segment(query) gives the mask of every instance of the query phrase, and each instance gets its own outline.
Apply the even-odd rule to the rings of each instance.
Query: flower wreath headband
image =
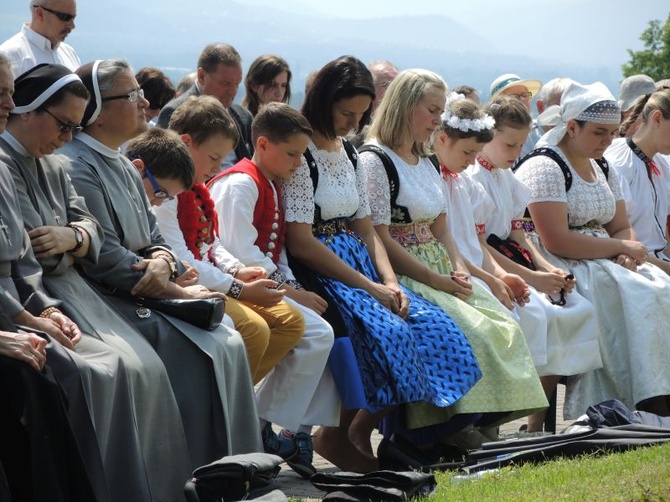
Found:
[[[451,103],[465,99],[465,95],[451,92],[447,97],[444,113],[441,116],[443,124],[451,128],[466,132],[472,131],[477,132],[484,130],[489,130],[493,129],[495,125],[495,121],[493,117],[487,114],[485,114],[483,118],[475,119],[470,119],[460,118],[452,113],[451,108]]]

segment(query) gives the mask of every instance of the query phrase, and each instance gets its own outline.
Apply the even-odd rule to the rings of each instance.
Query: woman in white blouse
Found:
[[[558,125],[542,138],[554,156],[538,155],[525,161],[516,173],[532,191],[528,207],[537,233],[533,237],[542,252],[556,265],[572,272],[577,280],[577,291],[593,303],[598,314],[599,340],[604,367],[579,376],[573,387],[580,399],[574,400],[575,412],[607,399],[617,398],[627,405],[662,415],[670,415],[670,371],[667,365],[670,349],[667,331],[670,319],[670,278],[656,267],[647,263],[647,248],[638,241],[627,217],[618,174],[599,160],[618,133],[620,112],[613,95],[601,82],[589,85],[571,84],[564,93],[560,104],[544,111],[558,118]]]
[[[360,130],[370,118],[370,106],[375,95],[372,76],[363,63],[353,57],[345,56],[326,64],[316,75],[301,110],[315,131],[299,169],[283,186],[287,227],[287,247],[297,265],[292,267],[301,283],[327,299],[329,307],[324,315],[334,328],[336,338],[331,355],[331,369],[345,408],[338,427],[322,427],[315,436],[314,449],[333,463],[348,470],[367,471],[379,468],[370,444],[370,434],[379,421],[396,405],[423,400],[444,408],[457,401],[476,383],[481,374],[469,344],[460,330],[444,312],[419,297],[408,298],[408,292],[399,285],[382,244],[371,225],[364,168],[358,164],[356,151],[343,138],[353,129]],[[390,443],[383,442],[378,454],[382,463]],[[434,345],[442,347],[442,351],[430,351]]]

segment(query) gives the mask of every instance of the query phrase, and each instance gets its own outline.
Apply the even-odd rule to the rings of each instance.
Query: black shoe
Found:
[[[421,470],[423,466],[431,462],[424,458],[418,458],[408,452],[393,440],[383,438],[378,447],[377,453],[380,469],[384,470],[401,471]]]
[[[460,451],[456,459],[446,458],[442,455],[446,452],[430,449],[425,451],[418,448],[405,439],[400,436],[393,435],[390,440],[383,439],[380,443],[377,453],[380,469],[386,470],[405,471],[419,471],[426,472],[450,470],[460,468],[463,464],[463,458]]]

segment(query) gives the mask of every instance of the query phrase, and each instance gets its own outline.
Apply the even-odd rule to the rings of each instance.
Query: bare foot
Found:
[[[342,430],[338,427],[320,427],[313,436],[313,441],[314,451],[333,464],[344,471],[363,473],[371,472],[379,469],[378,460],[372,455],[366,455],[353,445],[349,440],[347,430]]]
[[[371,436],[374,430],[379,424],[383,417],[390,412],[393,408],[385,408],[375,413],[371,413],[365,410],[359,410],[354,417],[348,429],[348,438],[351,443],[366,456],[374,456],[371,441]]]
[[[371,441],[371,437],[370,433],[366,430],[360,431],[354,428],[350,428],[348,432],[348,439],[351,444],[364,455],[374,457],[374,453],[372,447]]]

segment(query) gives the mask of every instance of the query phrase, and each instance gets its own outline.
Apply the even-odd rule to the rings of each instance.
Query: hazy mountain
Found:
[[[279,8],[279,3],[264,5],[215,0],[194,0],[173,3],[165,0],[109,0],[100,3],[80,1],[77,27],[68,40],[77,50],[83,62],[103,58],[121,57],[130,60],[135,68],[151,65],[161,67],[175,80],[194,69],[199,52],[206,43],[218,41],[230,42],[240,51],[246,66],[259,54],[276,53],[287,59],[294,73],[295,103],[300,103],[305,75],[341,54],[353,54],[365,62],[377,59],[389,59],[401,68],[424,67],[441,73],[450,85],[469,84],[481,89],[484,96],[488,94],[489,82],[499,74],[513,72],[545,81],[556,76],[568,76],[587,82],[601,79],[614,90],[618,89],[619,67],[601,63],[587,69],[546,59],[500,53],[498,46],[476,30],[458,23],[445,16],[403,16],[369,19],[348,19],[344,17],[330,17],[305,7],[297,8],[303,3],[287,1],[286,8]],[[0,40],[4,40],[16,32],[29,15],[25,0],[11,0],[11,5],[4,5],[0,26]],[[526,55],[541,52],[536,50],[522,50]],[[175,5],[185,6],[183,11],[176,10]],[[291,3],[292,13],[286,10]]]

